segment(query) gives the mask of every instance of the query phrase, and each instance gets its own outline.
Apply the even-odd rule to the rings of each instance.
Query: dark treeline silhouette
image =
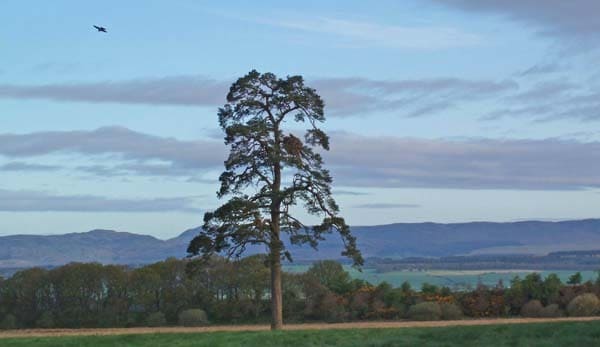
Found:
[[[74,263],[52,269],[33,268],[15,273],[12,277],[0,280],[0,328],[49,328],[110,327],[255,323],[267,323],[270,316],[270,278],[267,258],[261,254],[234,261],[214,257],[207,262],[172,259],[138,268],[92,263]],[[288,322],[414,319],[419,320],[460,319],[464,317],[500,317],[520,315],[532,317],[550,317],[566,315],[594,315],[600,311],[600,281],[581,283],[581,275],[574,274],[565,285],[555,274],[544,278],[535,272],[521,279],[517,277],[506,287],[500,282],[495,287],[477,286],[474,290],[453,292],[448,288],[426,284],[416,291],[407,283],[395,288],[384,282],[376,286],[361,280],[352,279],[339,263],[331,260],[314,263],[304,274],[283,273],[284,316]]]

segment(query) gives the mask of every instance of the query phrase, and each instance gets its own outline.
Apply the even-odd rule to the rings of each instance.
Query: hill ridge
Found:
[[[589,218],[580,220],[495,222],[479,221],[459,223],[398,223],[370,226],[353,226],[352,230],[365,257],[373,256],[395,258],[414,256],[433,257],[472,254],[498,254],[519,253],[544,254],[555,251],[591,250],[600,248],[600,219]],[[35,235],[19,234],[0,237],[0,268],[61,265],[73,261],[94,261],[103,263],[140,264],[162,260],[168,257],[185,257],[188,242],[201,230],[197,227],[188,229],[175,237],[162,240],[150,235],[104,229],[96,229],[85,232],[70,233],[58,235]],[[331,258],[340,258],[341,242],[335,237],[330,237],[320,244],[318,253],[307,247],[289,246],[295,260],[309,260]],[[255,247],[250,249],[249,253],[256,253],[262,250]]]

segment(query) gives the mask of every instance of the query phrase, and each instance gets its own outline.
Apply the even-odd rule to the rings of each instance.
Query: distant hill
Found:
[[[531,221],[503,223],[480,222],[447,224],[433,223],[403,223],[375,226],[359,226],[351,228],[365,257],[394,258],[411,257],[436,257],[471,254],[544,254],[557,251],[588,250],[600,249],[600,219],[553,222]],[[34,266],[53,266],[75,261],[126,264],[142,264],[162,260],[168,257],[185,257],[188,242],[198,233],[198,229],[191,229],[172,239],[161,240],[151,236],[106,230],[94,230],[89,232],[47,236],[19,235],[0,237],[0,268],[18,268]],[[331,237],[320,245],[318,253],[306,247],[291,247],[295,260],[306,260],[340,258],[341,244],[336,237]],[[248,253],[258,253],[261,249],[253,248]]]

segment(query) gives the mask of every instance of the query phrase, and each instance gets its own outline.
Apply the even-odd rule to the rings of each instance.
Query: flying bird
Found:
[[[104,27],[93,25],[94,28],[97,29],[98,32],[102,32],[107,33],[107,31],[105,27]]]

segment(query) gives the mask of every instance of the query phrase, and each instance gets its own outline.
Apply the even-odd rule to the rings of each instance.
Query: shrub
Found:
[[[330,322],[337,322],[342,321],[349,315],[346,311],[347,304],[344,298],[337,295],[321,284],[309,278],[303,289],[306,294],[304,309],[304,315],[310,319],[323,320]],[[364,298],[361,296],[353,296],[351,305],[353,313],[358,317],[362,317],[368,310],[368,297]]]
[[[146,325],[150,327],[158,327],[166,325],[166,320],[165,315],[161,312],[154,312],[149,315],[146,319]]]
[[[125,327],[129,328],[134,327],[140,326],[140,320],[141,320],[138,316],[134,314],[135,315],[129,315],[125,323]]]
[[[182,311],[179,315],[179,325],[189,327],[200,326],[207,325],[208,321],[205,311],[198,309],[189,309]]]
[[[17,328],[17,321],[15,316],[11,314],[7,314],[0,322],[0,330],[4,330],[15,329]]]
[[[363,287],[358,290],[350,297],[349,304],[349,313],[353,319],[366,319],[367,314],[370,312],[370,307],[371,295],[372,293],[370,289],[372,287]]]
[[[444,320],[459,320],[464,318],[464,315],[462,309],[457,305],[453,303],[441,303],[440,306],[442,316],[440,317]]]
[[[582,280],[582,276],[580,272],[577,272],[568,278],[567,284],[574,285],[581,284]]]
[[[410,319],[422,321],[439,320],[442,318],[442,311],[439,304],[435,302],[423,302],[417,304],[410,307],[408,312],[408,316]]]
[[[539,300],[530,300],[522,306],[520,313],[522,317],[533,317],[533,318],[542,316],[542,312],[544,308],[542,304]]]
[[[558,304],[551,304],[547,306],[543,308],[543,309],[540,313],[540,317],[549,318],[554,318],[563,316],[563,312],[560,309]]]
[[[398,318],[401,316],[401,312],[397,309],[392,307],[382,307],[384,308],[379,308],[374,311],[369,313],[366,318],[369,319],[374,319],[393,320]]]
[[[331,260],[326,260],[313,263],[313,264],[306,273],[307,276],[310,276],[317,280],[320,284],[326,287],[333,292],[340,295],[347,293],[351,290],[351,278],[348,272],[344,270],[342,265],[339,262]]]
[[[596,295],[591,293],[586,293],[576,297],[568,304],[567,309],[569,316],[590,316],[594,315],[599,312],[600,306],[600,301]]]
[[[342,304],[343,299],[333,293],[329,293],[323,297],[320,303],[321,310],[323,319],[327,322],[331,323],[344,321],[347,316],[347,313],[345,309],[345,305]]]
[[[36,327],[44,329],[49,329],[54,327],[54,320],[53,315],[49,312],[44,312],[40,317],[35,323]]]
[[[504,298],[504,294],[502,290],[491,289],[487,289],[483,287],[479,287],[475,291],[465,293],[459,297],[459,301],[464,312],[467,316],[476,317],[495,317],[503,315],[506,310],[506,306]]]

